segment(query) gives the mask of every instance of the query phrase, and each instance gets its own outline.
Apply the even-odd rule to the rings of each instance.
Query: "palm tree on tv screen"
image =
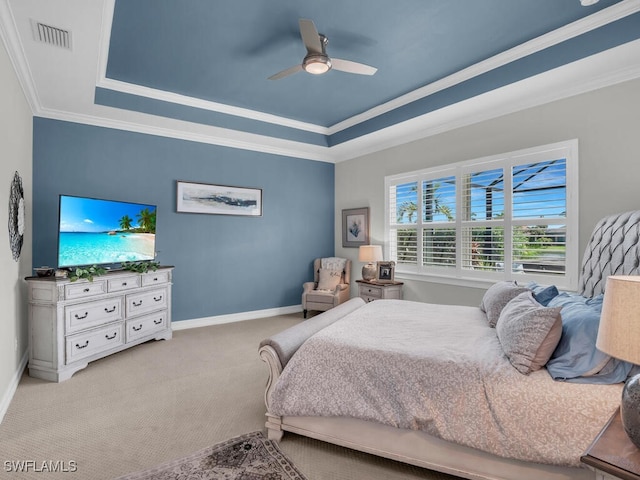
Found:
[[[156,219],[156,211],[152,212],[147,208],[141,210],[137,215],[138,219],[138,223],[142,230],[147,233],[155,233]]]
[[[128,215],[124,215],[119,221],[120,228],[123,230],[127,230],[131,229],[133,221]]]

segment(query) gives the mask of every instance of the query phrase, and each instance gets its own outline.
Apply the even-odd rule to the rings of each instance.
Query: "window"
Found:
[[[578,208],[577,195],[577,141],[574,140],[501,155],[386,177],[385,182],[387,205],[385,220],[387,257],[397,263],[396,275],[405,278],[420,278],[435,277],[451,283],[468,284],[507,279],[555,284],[562,288],[575,289],[577,285],[578,254],[577,229]]]

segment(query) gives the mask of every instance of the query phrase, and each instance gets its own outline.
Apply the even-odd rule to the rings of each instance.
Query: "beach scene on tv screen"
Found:
[[[133,261],[150,260],[155,259],[156,206],[78,197],[60,196],[58,260],[58,267],[100,264],[113,264]]]

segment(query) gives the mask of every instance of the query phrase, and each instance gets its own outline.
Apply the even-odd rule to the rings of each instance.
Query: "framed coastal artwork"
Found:
[[[262,216],[262,189],[200,183],[177,181],[177,212],[210,214],[256,216]]]
[[[342,210],[342,224],[343,236],[342,247],[357,247],[369,244],[369,207],[362,207],[364,208],[346,209]]]

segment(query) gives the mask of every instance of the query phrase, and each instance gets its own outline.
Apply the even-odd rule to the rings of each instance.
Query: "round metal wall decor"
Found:
[[[10,245],[14,261],[19,259],[23,242],[24,229],[25,225],[24,199],[24,195],[21,178],[16,170],[11,186],[9,204],[9,214],[8,225]]]

